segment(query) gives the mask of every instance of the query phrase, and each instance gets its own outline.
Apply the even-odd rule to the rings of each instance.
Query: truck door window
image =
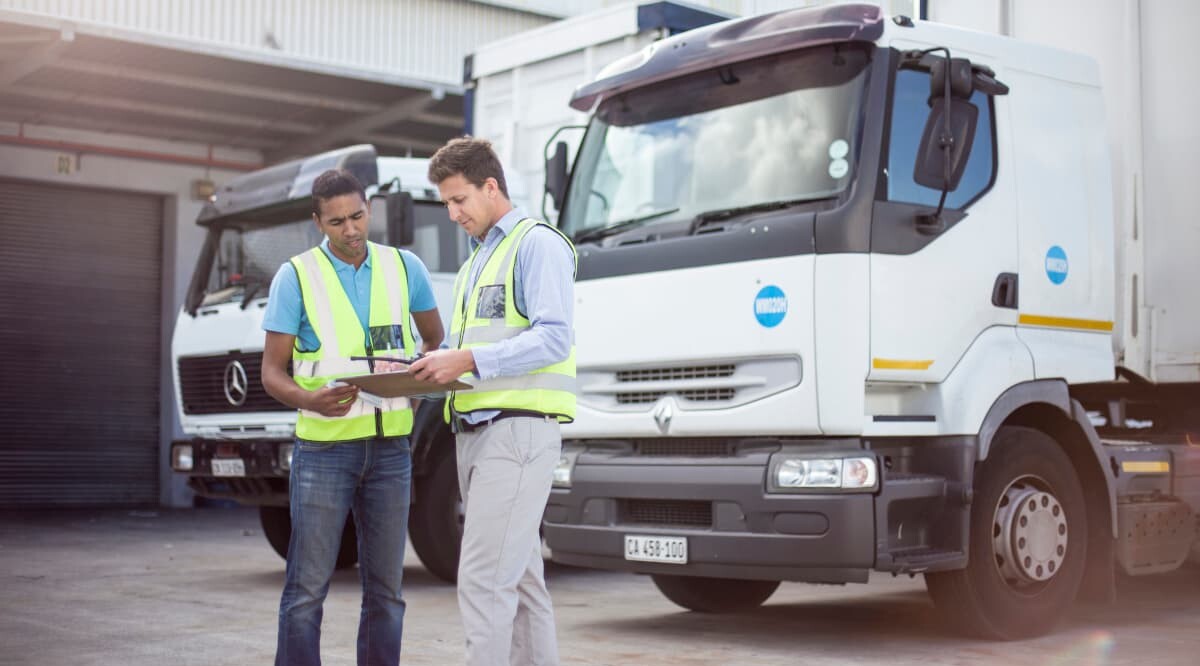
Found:
[[[430,271],[435,272],[456,273],[464,257],[460,251],[460,239],[461,233],[458,226],[448,220],[446,208],[440,203],[419,200],[414,203],[414,241],[412,245],[404,248],[410,250],[422,260]]]
[[[915,182],[913,176],[918,147],[929,112],[930,76],[928,72],[902,68],[897,72],[892,102],[890,140],[888,147],[887,174],[887,197],[889,201],[917,204],[937,207],[941,191],[921,186]],[[989,97],[977,90],[969,101],[979,109],[978,123],[970,156],[958,188],[947,195],[946,207],[952,209],[964,209],[990,187],[995,175],[994,126]]]

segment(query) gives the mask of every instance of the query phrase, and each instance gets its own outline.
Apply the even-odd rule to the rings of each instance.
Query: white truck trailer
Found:
[[[578,84],[592,80],[601,68],[660,39],[729,18],[724,14],[675,2],[659,1],[616,5],[560,21],[480,46],[464,61],[465,125],[469,134],[490,140],[505,163],[512,167],[532,193],[543,193],[544,150],[562,126],[576,126],[580,130],[588,115],[565,104]],[[529,212],[553,222],[558,212],[536,197]],[[572,154],[583,134],[579,130],[560,135],[566,139]]]
[[[591,116],[569,175],[563,149],[546,164],[546,185],[561,211],[558,224],[577,244],[578,419],[564,429],[565,446],[545,516],[544,535],[555,561],[649,574],[665,596],[688,609],[721,612],[763,603],[782,581],[866,582],[871,571],[924,575],[931,595],[950,623],[976,636],[1005,639],[1044,634],[1077,598],[1112,599],[1116,571],[1133,576],[1172,570],[1196,554],[1200,492],[1200,311],[1195,301],[1146,320],[1138,284],[1171,284],[1179,293],[1200,294],[1200,273],[1190,269],[1200,222],[1182,205],[1131,221],[1114,202],[1114,183],[1100,74],[1091,58],[1009,38],[882,14],[878,6],[847,4],[730,20],[659,41],[608,67],[574,93],[570,106]],[[1144,260],[1133,238],[1181,238],[1167,261]],[[1199,152],[1193,107],[1171,136],[1184,155]]]
[[[189,487],[202,497],[228,500],[259,507],[265,538],[281,556],[286,556],[290,531],[288,483],[296,411],[272,399],[261,386],[260,373],[264,334],[261,327],[269,284],[280,264],[322,240],[311,218],[311,184],[325,168],[347,168],[363,182],[371,199],[371,240],[412,250],[428,265],[442,319],[448,318],[453,278],[466,252],[466,237],[449,220],[435,188],[428,183],[426,159],[379,157],[372,146],[362,144],[285,163],[236,178],[221,188],[197,221],[209,230],[173,333],[174,380],[184,439],[172,443],[172,469],[188,476]],[[413,437],[413,497],[409,527],[410,542],[428,570],[447,581],[455,580],[461,534],[461,514],[452,437],[442,422],[441,402],[426,400],[417,409]],[[358,560],[352,519],[344,532],[338,567],[350,567]],[[525,195],[519,177],[510,178],[510,192],[520,201]]]

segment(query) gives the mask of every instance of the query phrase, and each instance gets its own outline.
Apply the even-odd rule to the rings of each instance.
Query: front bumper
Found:
[[[293,439],[271,440],[256,439],[238,440],[210,440],[195,438],[188,440],[178,440],[172,443],[172,448],[180,444],[191,446],[193,466],[191,470],[175,472],[188,475],[188,485],[197,495],[211,499],[229,499],[248,505],[288,506],[288,469],[281,463],[280,446],[293,443]],[[213,459],[240,460],[245,475],[229,476],[213,474]]]
[[[864,582],[875,560],[874,499],[870,492],[845,492],[769,494],[764,491],[768,456],[763,454],[716,459],[642,460],[590,458],[584,453],[576,465],[570,490],[553,489],[547,506],[544,535],[555,561],[579,566],[628,571],[730,578],[827,582]],[[648,535],[687,538],[688,564],[665,564],[625,560],[624,535]]]
[[[970,438],[947,438],[942,441],[871,441],[848,438],[832,440],[704,440],[696,450],[701,452],[714,442],[729,452],[689,457],[660,454],[682,440],[654,440],[648,448],[637,440],[591,445],[576,456],[569,489],[553,488],[546,509],[543,535],[555,561],[577,566],[644,573],[728,578],[820,582],[865,582],[871,570],[908,574],[965,567],[970,475],[975,449]],[[873,491],[846,490],[766,492],[771,454],[875,455],[879,471],[879,486]],[[687,564],[659,563],[625,559],[626,535],[687,538]],[[639,445],[659,455],[638,455]]]

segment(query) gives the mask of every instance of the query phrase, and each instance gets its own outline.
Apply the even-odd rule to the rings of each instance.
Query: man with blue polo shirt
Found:
[[[406,398],[364,400],[356,387],[339,382],[339,378],[372,372],[371,362],[351,359],[378,353],[410,357],[415,354],[414,322],[425,352],[438,348],[444,336],[426,267],[413,253],[368,242],[369,212],[363,187],[349,172],[330,169],[313,181],[313,221],[326,238],[320,245],[283,263],[272,283],[263,325],[266,330],[261,382],[269,394],[298,411],[289,493],[292,530],[287,559],[286,579],[280,605],[276,664],[320,664],[319,645],[323,603],[334,568],[347,515],[354,512],[363,594],[357,649],[358,664],[398,665],[405,607],[401,587],[411,481],[411,408]]]

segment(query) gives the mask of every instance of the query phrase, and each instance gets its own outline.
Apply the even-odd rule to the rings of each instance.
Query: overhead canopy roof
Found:
[[[212,45],[0,9],[0,121],[111,132],[259,150],[268,163],[353,143],[374,143],[381,153],[427,155],[462,131],[462,88],[328,65],[313,60],[250,51],[215,53]]]

